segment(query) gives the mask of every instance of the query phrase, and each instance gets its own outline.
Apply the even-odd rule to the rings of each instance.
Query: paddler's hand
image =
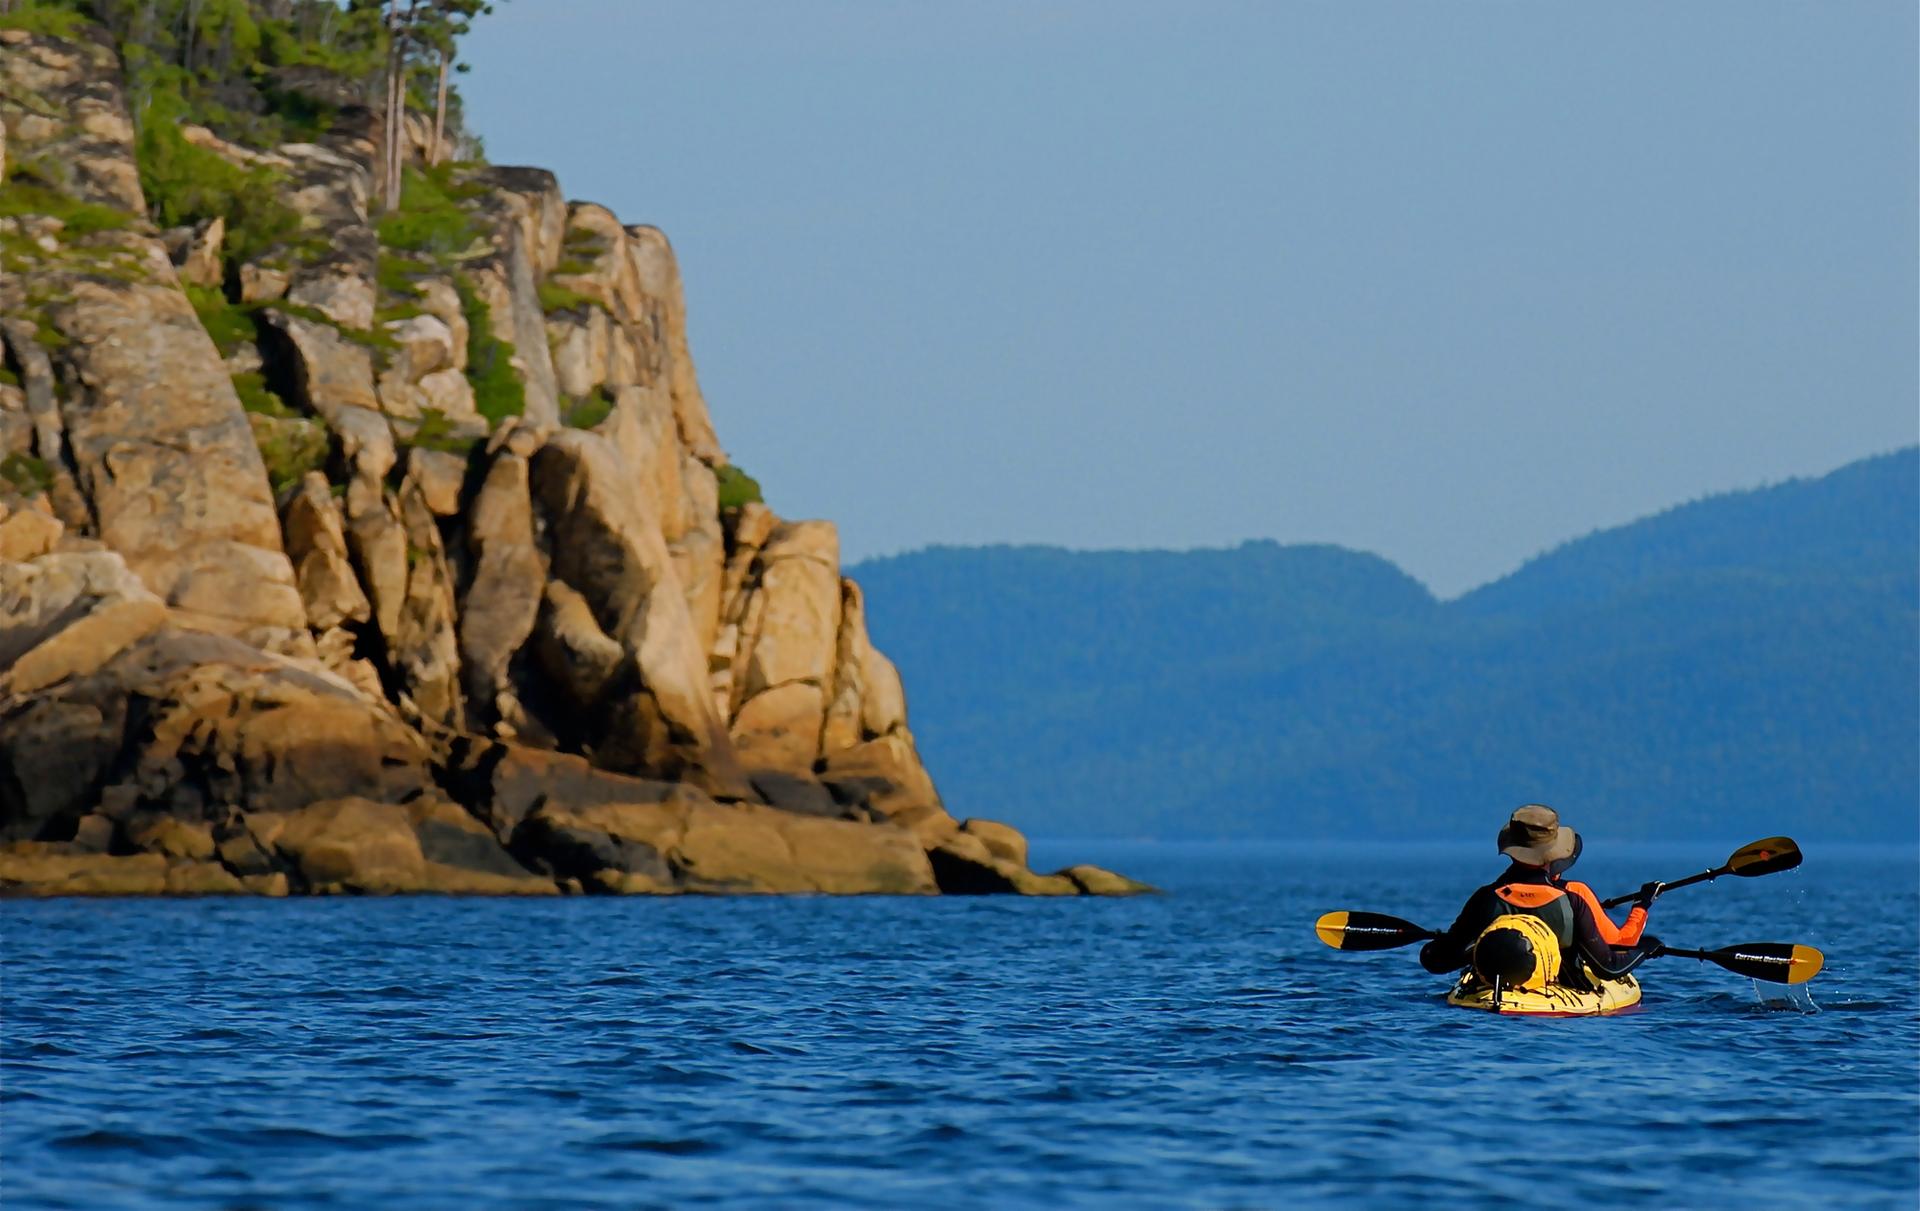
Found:
[[[1644,910],[1649,909],[1664,887],[1664,883],[1653,881],[1644,884],[1635,895],[1632,901],[1633,905]]]

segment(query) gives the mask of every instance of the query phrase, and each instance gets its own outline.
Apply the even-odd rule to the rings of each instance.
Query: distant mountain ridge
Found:
[[[1711,569],[1737,569],[1806,575],[1823,568],[1851,573],[1867,567],[1896,568],[1901,556],[1912,557],[1920,543],[1920,501],[1916,501],[1916,449],[1909,449],[1853,462],[1823,477],[1795,479],[1773,486],[1713,495],[1616,528],[1598,531],[1564,544],[1526,562],[1519,570],[1461,596],[1459,603],[1478,612],[1494,612],[1513,606],[1534,607],[1625,583],[1642,583],[1660,574],[1694,574]],[[1880,524],[1860,526],[1869,517]]]
[[[1038,547],[940,548],[863,563],[855,573],[870,592],[869,625],[914,687],[912,727],[956,814],[998,815],[1038,834],[1189,837],[1276,836],[1479,836],[1504,807],[1541,798],[1607,835],[1656,837],[1799,829],[1811,836],[1914,839],[1920,768],[1920,451],[1909,447],[1812,478],[1708,498],[1561,545],[1500,580],[1443,603],[1385,559],[1338,548],[1258,542],[1207,552],[1077,552]]]

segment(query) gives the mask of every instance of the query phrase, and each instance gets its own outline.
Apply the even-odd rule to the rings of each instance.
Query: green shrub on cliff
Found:
[[[249,416],[256,446],[262,458],[272,490],[277,495],[298,482],[310,471],[325,469],[330,451],[329,431],[323,420],[316,417],[283,417],[253,412]]]
[[[147,3],[145,15],[133,12],[134,5],[103,0],[91,3],[37,1],[0,16],[0,24],[68,38],[81,37],[88,22],[102,21],[116,37],[125,72],[128,109],[136,127],[135,155],[151,216],[162,226],[182,225],[218,216],[227,220],[229,249],[242,256],[291,233],[298,221],[275,197],[279,181],[265,169],[245,170],[185,141],[180,124],[205,119],[189,98],[209,85],[208,70],[196,72],[173,62],[168,55],[182,29],[190,41],[214,36],[229,55],[250,59],[256,40],[244,0],[197,0],[193,21],[162,21],[157,3]],[[130,219],[114,209],[75,201],[63,196],[72,186],[54,166],[28,165],[16,170],[0,206],[62,219],[72,235],[122,226]]]
[[[726,464],[716,469],[719,491],[719,504],[722,509],[740,508],[746,504],[763,502],[761,486],[755,479],[736,465]]]
[[[513,345],[492,335],[490,308],[464,278],[456,278],[456,287],[468,329],[466,376],[473,391],[477,412],[495,426],[508,418],[522,416],[525,408],[525,386],[511,364],[515,351]]]
[[[352,101],[374,97],[385,60],[386,37],[379,4],[325,0],[91,0],[76,4],[107,29],[126,63],[129,105],[140,128],[177,110],[179,119],[207,126],[224,138],[259,147],[315,139],[330,126],[336,107],[315,96],[311,86],[318,78],[324,91]],[[285,87],[275,69],[308,68],[306,87]]]
[[[407,257],[392,254],[383,248],[376,259],[375,282],[377,290],[374,328],[384,331],[388,324],[426,314],[422,301],[420,282],[427,272],[426,267]]]
[[[419,278],[424,275],[424,267],[418,262],[408,257],[395,255],[383,246],[376,261],[375,280],[378,288],[382,294],[396,296],[404,299],[417,295]]]
[[[50,353],[68,348],[71,344],[71,340],[64,332],[57,328],[43,315],[36,323],[35,341],[44,350]]]
[[[222,137],[257,147],[314,140],[327,130],[342,105],[377,104],[388,67],[390,43],[385,0],[82,0],[1,0],[0,27],[77,40],[91,23],[104,28],[125,66],[129,107],[137,128],[154,121],[181,120],[208,126]],[[433,108],[433,65],[410,55],[404,74],[410,106],[418,112]],[[447,8],[446,0],[417,6],[444,39],[451,58],[471,16],[450,25],[432,21],[432,10]],[[449,143],[473,145],[462,132],[463,103],[449,80],[447,111]]]
[[[269,168],[239,166],[184,139],[182,125],[205,125],[224,138],[257,148],[317,139],[331,127],[340,106],[371,102],[378,96],[389,57],[383,4],[366,0],[103,0],[3,0],[0,25],[64,38],[83,38],[92,22],[105,29],[122,60],[127,106],[135,127],[135,152],[153,219],[162,226],[177,226],[218,216],[226,219],[228,256],[244,260],[298,235],[299,218],[279,200],[287,183]],[[458,212],[459,187],[449,184],[443,169],[408,182],[409,209],[382,238],[400,247],[450,254],[473,242],[466,219]],[[408,85],[417,103],[428,94],[417,65],[409,69]],[[449,95],[451,137],[458,140],[459,98]],[[81,214],[79,222],[111,223],[100,215]],[[53,213],[43,204],[34,213]]]
[[[0,218],[36,216],[57,219],[63,224],[62,238],[81,237],[96,232],[123,228],[133,221],[134,216],[116,207],[78,200],[55,188],[41,177],[39,165],[13,165],[0,195]]]
[[[216,288],[187,284],[183,288],[202,325],[224,358],[256,339],[257,329],[251,309],[231,302]]]
[[[396,426],[396,440],[402,448],[414,447],[467,458],[481,439],[456,432],[452,422],[441,409],[428,407],[421,410],[410,431]]]
[[[570,402],[563,412],[563,423],[570,427],[582,429],[590,429],[598,425],[610,415],[613,408],[613,402],[602,386],[594,389],[589,395]]]
[[[541,283],[536,289],[543,312],[550,314],[569,311],[583,311],[589,307],[605,307],[604,303],[599,299],[557,284],[549,280]]]
[[[52,470],[45,461],[36,457],[15,452],[0,460],[0,478],[16,492],[29,497],[41,495],[51,488],[53,481]]]
[[[300,229],[299,216],[279,199],[286,184],[280,175],[265,167],[241,168],[211,151],[188,143],[173,120],[153,120],[153,114],[141,127],[136,147],[141,183],[154,218],[161,226],[180,226],[216,217],[226,220],[226,254],[234,259],[245,260],[294,237]],[[162,113],[172,105],[155,103]]]
[[[87,18],[74,3],[61,3],[56,0],[26,0],[21,4],[6,12],[0,12],[0,29],[19,29],[32,33],[71,39],[80,36],[80,30],[87,22]]]
[[[233,385],[244,410],[251,414],[286,419],[300,419],[303,415],[284,402],[267,384],[264,375],[258,372],[242,372],[231,375]]]
[[[423,170],[411,168],[405,169],[400,209],[379,219],[376,228],[380,242],[385,247],[426,254],[443,260],[468,250],[484,237],[474,218],[459,204],[485,192],[484,188],[453,180],[451,164]]]
[[[274,6],[286,11],[284,16],[260,20],[263,59],[275,65],[319,68],[350,79],[372,79],[384,66],[384,32],[381,25],[381,4],[353,3],[343,6],[335,0],[296,0]]]
[[[598,261],[608,250],[607,242],[591,230],[577,226],[569,226],[563,237],[562,256],[552,271],[555,275],[588,275],[594,272]]]

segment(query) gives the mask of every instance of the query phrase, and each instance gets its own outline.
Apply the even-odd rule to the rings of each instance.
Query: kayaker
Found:
[[[1618,926],[1609,918],[1593,891],[1584,883],[1563,880],[1565,872],[1577,861],[1583,845],[1576,831],[1560,824],[1556,811],[1544,805],[1532,804],[1518,808],[1498,835],[1497,846],[1513,863],[1501,877],[1475,891],[1446,933],[1423,946],[1419,959],[1428,972],[1450,973],[1468,965],[1473,944],[1486,927],[1505,914],[1522,913],[1542,918],[1553,930],[1561,946],[1561,981],[1581,983],[1579,958],[1603,977],[1614,978],[1627,974],[1660,943],[1644,932],[1650,906],[1663,887],[1658,881],[1645,884],[1636,895],[1626,921]]]

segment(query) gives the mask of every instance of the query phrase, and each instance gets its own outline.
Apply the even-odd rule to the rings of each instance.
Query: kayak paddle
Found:
[[[1751,843],[1734,852],[1724,866],[1661,885],[1660,893],[1730,874],[1742,877],[1755,877],[1789,870],[1801,865],[1802,855],[1794,840],[1784,837],[1771,837]],[[1602,906],[1611,908],[1632,901],[1638,893],[1630,893],[1605,900]]]
[[[1729,971],[1758,980],[1791,985],[1803,983],[1813,978],[1823,967],[1824,955],[1813,947],[1782,943],[1748,943],[1707,951],[1662,946],[1655,954],[1690,958],[1713,963]]]
[[[1363,951],[1391,949],[1437,937],[1437,933],[1401,919],[1381,914],[1357,911],[1337,911],[1324,914],[1316,921],[1315,932],[1322,942],[1336,950]]]
[[[1784,943],[1745,943],[1710,951],[1663,946],[1648,957],[1675,956],[1713,963],[1729,971],[1758,980],[1793,985],[1809,981],[1823,969],[1824,955],[1813,947]],[[1336,950],[1353,951],[1388,950],[1439,936],[1435,933],[1406,920],[1382,914],[1357,911],[1337,911],[1324,914],[1316,921],[1315,932],[1321,941]]]

